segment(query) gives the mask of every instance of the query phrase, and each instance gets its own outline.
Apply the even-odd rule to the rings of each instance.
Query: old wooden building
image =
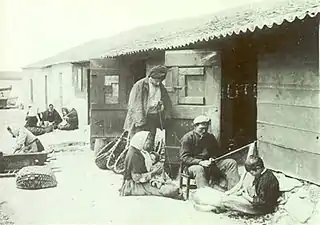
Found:
[[[198,115],[205,114],[212,118],[212,132],[218,137],[223,148],[227,150],[254,140],[258,139],[258,149],[268,167],[292,176],[320,184],[320,176],[319,172],[320,152],[319,136],[320,131],[319,60],[319,1],[314,0],[298,1],[276,1],[272,4],[253,5],[198,18],[162,24],[130,31],[119,38],[115,47],[107,49],[103,55],[104,59],[91,60],[91,135],[92,139],[118,135],[122,130],[129,92],[134,82],[145,76],[152,65],[165,64],[170,70],[164,83],[174,104],[174,115],[169,127],[166,131],[166,147],[172,167],[178,165],[179,140],[183,134],[192,128],[191,120]]]
[[[67,56],[78,55],[75,59],[66,58],[68,62],[90,61],[88,85],[89,89],[88,96],[91,124],[91,142],[99,138],[111,138],[121,134],[126,112],[129,92],[136,81],[144,77],[152,66],[160,64],[166,65],[170,71],[164,83],[174,104],[173,118],[166,132],[166,148],[173,175],[177,171],[179,140],[183,134],[192,129],[192,119],[203,113],[211,117],[212,123],[211,130],[218,138],[223,148],[227,151],[258,139],[258,150],[269,168],[299,178],[320,184],[320,91],[319,67],[320,17],[320,0],[271,0],[199,17],[172,21],[134,29],[90,44],[85,48],[73,49],[68,52]],[[81,52],[85,49],[90,49],[90,54]]]

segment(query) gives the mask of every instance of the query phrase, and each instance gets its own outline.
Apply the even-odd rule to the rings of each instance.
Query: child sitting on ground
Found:
[[[277,201],[280,194],[279,187],[279,183],[277,179],[274,175],[271,170],[265,168],[263,161],[260,157],[254,155],[250,155],[245,162],[245,166],[246,172],[250,173],[254,178],[252,185],[253,188],[247,187],[243,187],[243,181],[246,174],[244,174],[241,180],[235,187],[228,191],[224,193],[219,193],[214,190],[206,190],[206,194],[215,195],[217,200],[210,202],[203,200],[199,198],[195,200],[196,204],[195,207],[200,210],[204,209],[217,212],[225,211],[229,210],[232,211],[236,211],[244,214],[257,215],[261,215],[273,212],[277,205]]]
[[[247,172],[251,174],[254,178],[253,185],[253,190],[250,190],[250,187],[240,187],[240,189],[237,187],[229,192],[226,193],[228,197],[225,198],[222,202],[223,206],[228,209],[242,212],[255,215],[271,213],[275,210],[279,196],[280,196],[279,183],[277,179],[274,175],[271,170],[265,168],[263,160],[259,156],[252,155],[248,157],[245,163],[245,168]],[[235,192],[235,194],[241,196],[232,196],[231,194]]]

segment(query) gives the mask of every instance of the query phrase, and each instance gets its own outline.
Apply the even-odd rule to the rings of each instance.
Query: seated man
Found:
[[[53,104],[49,104],[49,108],[44,112],[42,114],[42,122],[48,121],[49,123],[53,125],[54,129],[57,129],[58,124],[62,122],[62,119],[60,115],[54,108]]]
[[[16,138],[16,143],[14,147],[13,148],[13,153],[27,153],[40,152],[44,151],[44,148],[42,144],[39,139],[35,136],[28,130],[24,127],[19,127],[11,125],[7,127],[8,132],[12,135],[13,138]]]
[[[77,109],[72,108],[70,111],[66,108],[62,108],[63,120],[58,126],[58,129],[63,130],[73,130],[78,129],[78,122],[79,124],[78,118],[78,114],[76,110]]]
[[[216,187],[220,187],[225,190],[230,189],[239,182],[240,178],[236,161],[232,159],[223,159],[216,162],[212,162],[213,159],[222,155],[222,152],[214,135],[207,132],[208,131],[210,120],[207,116],[199,116],[193,120],[194,129],[183,136],[181,140],[180,158],[183,164],[185,171],[195,178],[197,187],[200,188],[209,186],[209,181],[217,182]]]

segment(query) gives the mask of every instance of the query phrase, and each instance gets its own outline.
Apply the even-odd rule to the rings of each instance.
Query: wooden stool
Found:
[[[189,198],[189,193],[191,188],[194,187],[196,188],[196,186],[190,184],[191,180],[194,180],[194,178],[193,178],[188,174],[184,172],[184,169],[182,161],[180,164],[180,168],[179,172],[180,180],[179,184],[181,191],[183,187],[184,186],[186,186],[186,199],[184,200],[188,200]],[[186,184],[184,185],[183,182],[184,178],[188,179],[187,180]]]

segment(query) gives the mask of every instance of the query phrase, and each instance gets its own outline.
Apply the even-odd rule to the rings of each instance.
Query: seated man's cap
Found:
[[[208,123],[212,120],[208,117],[203,115],[201,115],[197,117],[193,120],[193,123],[194,125],[202,123]]]

